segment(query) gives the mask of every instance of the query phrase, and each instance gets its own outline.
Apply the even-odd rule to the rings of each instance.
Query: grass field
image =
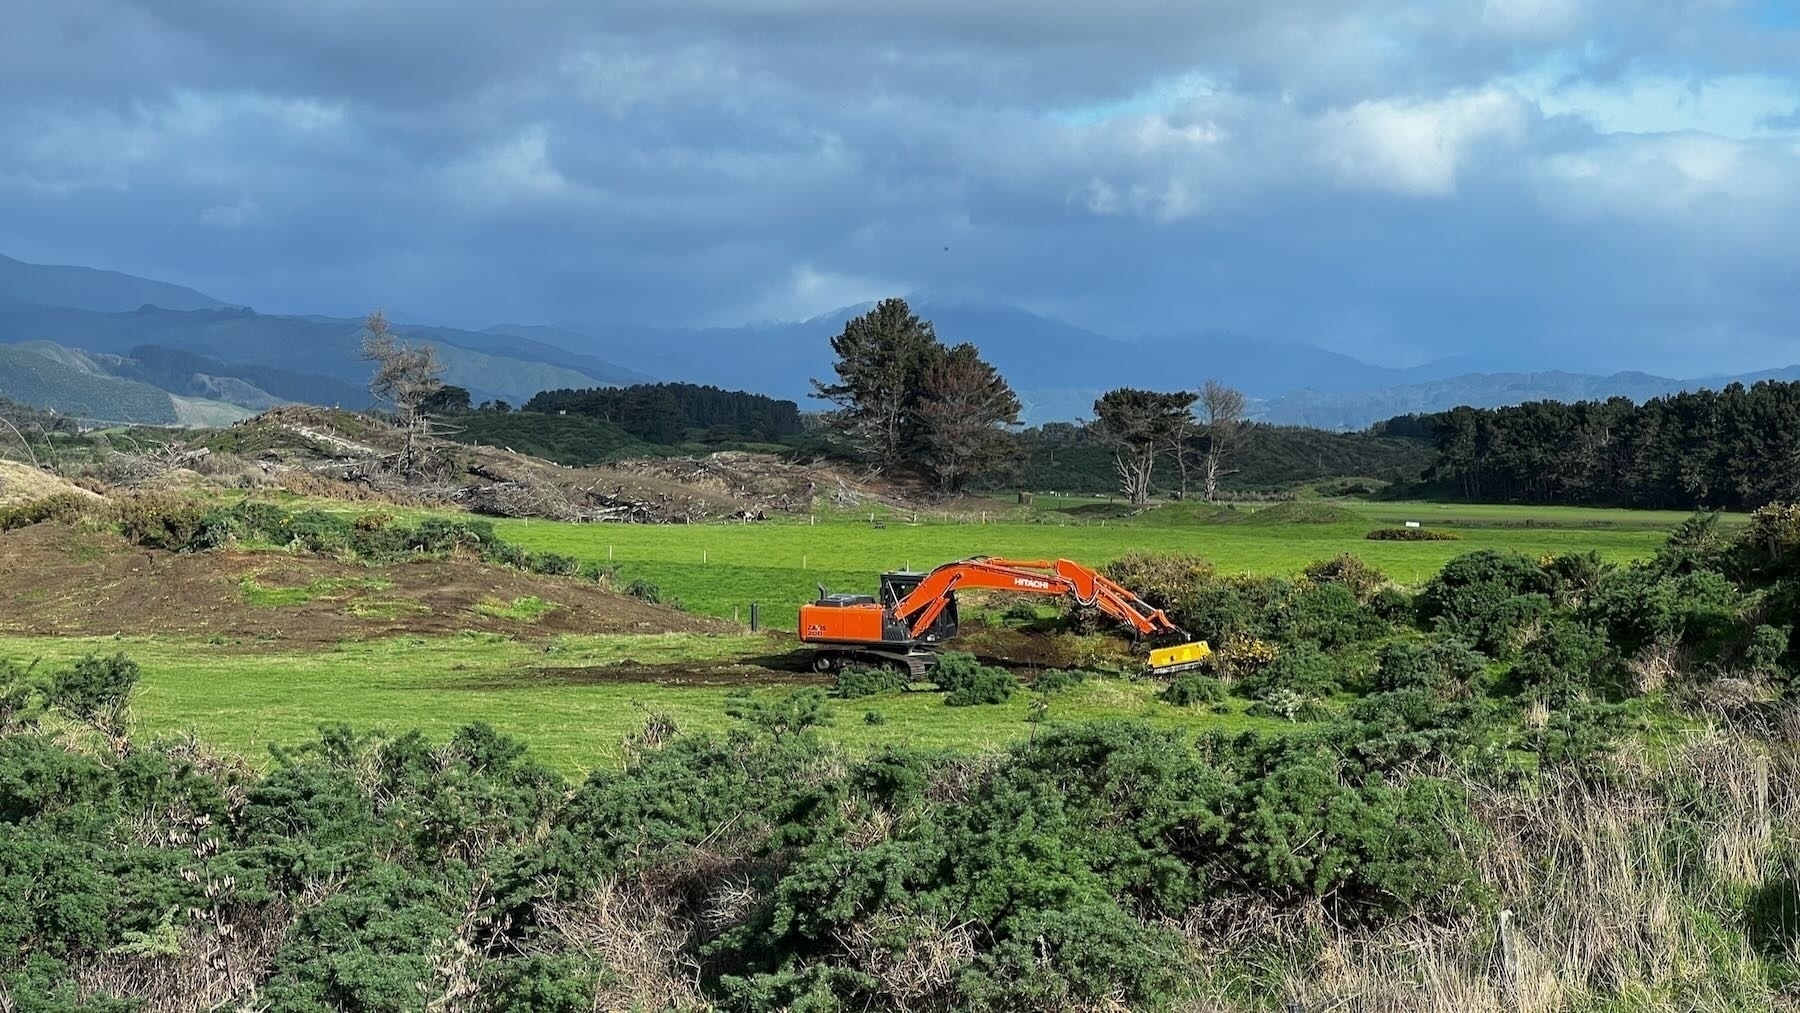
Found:
[[[733,723],[724,710],[730,688],[717,685],[677,686],[603,681],[606,666],[746,658],[788,649],[766,637],[674,635],[565,637],[544,645],[487,635],[345,643],[329,651],[298,652],[278,645],[210,644],[151,638],[0,638],[0,658],[49,664],[70,661],[90,652],[127,654],[141,665],[144,679],[132,704],[134,730],[148,735],[193,733],[209,743],[266,763],[270,744],[294,745],[316,737],[318,726],[346,723],[358,731],[419,729],[441,742],[463,724],[481,720],[529,744],[535,757],[571,776],[620,764],[625,736],[642,727],[652,709],[673,717],[681,730],[724,729]],[[862,750],[895,743],[973,751],[995,749],[1030,734],[1029,693],[1020,692],[1004,705],[949,708],[941,693],[915,692],[832,702],[829,736]],[[1051,696],[1046,723],[1139,716],[1165,727],[1238,729],[1292,727],[1280,721],[1244,716],[1236,699],[1219,714],[1157,702],[1160,683],[1098,679]],[[881,725],[864,721],[870,710],[884,715]],[[786,687],[764,687],[760,694],[788,693]]]
[[[1228,572],[1293,573],[1314,561],[1353,551],[1401,583],[1419,584],[1457,554],[1481,548],[1510,549],[1532,555],[1593,550],[1618,561],[1649,555],[1685,514],[1568,508],[1362,504],[1315,509],[1268,507],[1229,511],[1193,504],[1175,504],[1132,518],[1104,518],[1108,505],[1087,503],[1070,513],[1058,510],[1014,511],[991,523],[962,523],[887,514],[874,523],[841,515],[813,523],[781,522],[679,526],[583,525],[534,520],[501,521],[496,527],[503,536],[533,550],[561,552],[587,560],[613,561],[624,580],[648,580],[693,611],[747,619],[749,603],[759,602],[765,623],[791,630],[800,604],[815,597],[818,585],[872,594],[878,572],[909,567],[921,569],[976,554],[1029,558],[1066,557],[1097,566],[1131,550],[1194,552]],[[1368,531],[1408,520],[1455,532],[1461,540],[1430,542],[1368,541]],[[1295,516],[1321,518],[1322,523],[1292,521]]]

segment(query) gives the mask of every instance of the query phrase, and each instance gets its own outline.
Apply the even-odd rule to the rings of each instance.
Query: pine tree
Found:
[[[834,366],[839,382],[811,381],[817,396],[838,406],[826,419],[831,426],[885,469],[901,466],[917,445],[922,427],[918,412],[924,368],[939,345],[931,324],[914,315],[903,298],[885,299],[871,311],[847,322],[843,331],[830,342],[838,358]]]
[[[1019,447],[1009,428],[1020,425],[1021,404],[1010,386],[992,365],[981,359],[976,346],[966,343],[933,354],[922,372],[919,411],[923,462],[936,474],[943,489],[955,492],[973,476],[1015,460]]]

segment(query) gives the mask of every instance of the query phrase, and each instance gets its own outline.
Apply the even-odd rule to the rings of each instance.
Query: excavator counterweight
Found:
[[[1131,627],[1138,635],[1162,641],[1179,639],[1187,642],[1151,649],[1146,666],[1148,673],[1163,675],[1199,667],[1212,652],[1204,641],[1194,641],[1161,611],[1096,571],[1069,560],[1012,560],[989,557],[976,557],[945,564],[927,572],[898,571],[882,574],[878,595],[832,594],[821,585],[819,599],[801,607],[799,638],[815,648],[814,668],[827,672],[857,660],[905,666],[914,677],[924,676],[933,664],[937,648],[957,634],[956,592],[960,589],[994,590],[1068,597],[1085,606],[1091,606]]]

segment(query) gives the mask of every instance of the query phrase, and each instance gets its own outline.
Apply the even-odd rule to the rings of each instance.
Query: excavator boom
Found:
[[[801,608],[800,640],[827,648],[818,654],[823,669],[859,655],[906,663],[918,675],[928,667],[931,647],[956,635],[955,592],[966,589],[993,590],[1073,598],[1078,604],[1095,608],[1144,636],[1157,638],[1188,637],[1167,615],[1129,590],[1092,569],[1070,560],[1015,560],[991,557],[975,557],[939,566],[924,574],[897,572],[883,575],[881,597],[821,593],[820,599]],[[1197,641],[1152,650],[1147,668],[1157,675],[1198,667],[1211,652],[1206,643]]]

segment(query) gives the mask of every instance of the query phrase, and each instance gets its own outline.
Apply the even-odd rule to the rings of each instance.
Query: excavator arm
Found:
[[[929,629],[958,589],[996,590],[1073,598],[1078,604],[1096,608],[1145,636],[1186,638],[1190,636],[1163,613],[1126,588],[1090,568],[1070,560],[1013,560],[990,557],[976,557],[936,567],[893,608],[896,617],[907,624],[915,638]],[[1152,650],[1148,668],[1163,673],[1195,667],[1211,653],[1205,642],[1193,642]]]

